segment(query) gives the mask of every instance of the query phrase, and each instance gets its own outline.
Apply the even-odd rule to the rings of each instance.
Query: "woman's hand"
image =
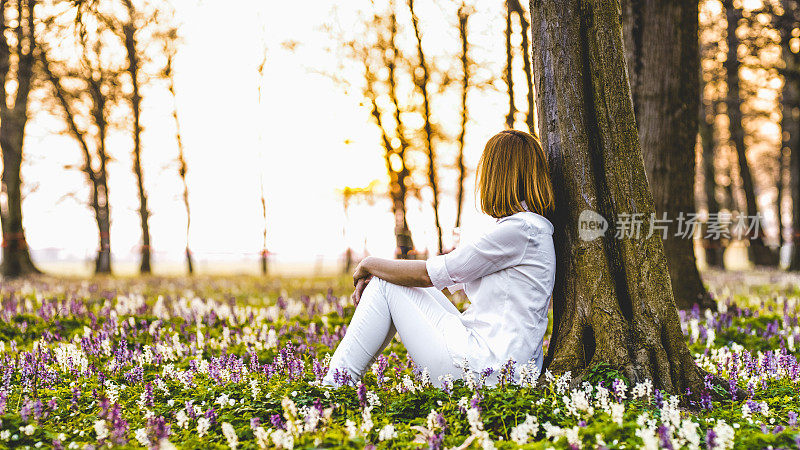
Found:
[[[352,295],[352,299],[356,307],[357,307],[360,301],[361,296],[364,290],[370,281],[372,277],[370,277],[361,279],[357,281],[354,293]]]
[[[367,267],[368,261],[371,257],[366,257],[359,263],[354,272],[353,277],[355,290],[352,296],[353,303],[357,306],[360,301],[361,295],[372,277],[372,275]]]
[[[354,282],[354,286],[358,286],[358,281],[372,276],[372,275],[367,266],[370,259],[370,257],[366,257],[359,263],[354,272],[353,277]]]

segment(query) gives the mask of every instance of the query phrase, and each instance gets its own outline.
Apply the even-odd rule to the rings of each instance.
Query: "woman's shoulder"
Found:
[[[530,234],[540,234],[538,233],[552,234],[554,230],[552,223],[545,217],[533,212],[527,211],[523,211],[499,219],[497,223],[498,227],[507,229],[514,228],[518,228],[524,230]]]

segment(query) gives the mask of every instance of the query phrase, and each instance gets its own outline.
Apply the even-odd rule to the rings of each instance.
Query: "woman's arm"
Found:
[[[417,260],[393,260],[374,257],[366,257],[357,267],[354,274],[354,284],[357,285],[359,280],[374,276],[397,285],[415,287],[429,287],[433,286],[428,274],[425,261]]]
[[[353,302],[357,306],[360,301],[361,295],[372,277],[375,276],[397,285],[416,287],[429,287],[433,286],[428,274],[425,261],[403,260],[392,260],[373,257],[366,257],[357,267],[353,275],[355,290],[352,296]]]

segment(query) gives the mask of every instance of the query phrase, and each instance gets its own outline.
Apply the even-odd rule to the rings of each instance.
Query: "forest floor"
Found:
[[[354,309],[349,297],[352,281],[342,278],[177,277],[173,278],[42,278],[2,283],[0,319],[0,447],[100,448],[105,446],[179,448],[276,448],[339,447],[528,448],[774,448],[799,446],[800,378],[799,277],[775,271],[722,272],[706,271],[703,276],[719,304],[719,312],[699,311],[681,313],[683,330],[700,366],[746,391],[748,396],[716,403],[706,396],[698,404],[686,405],[645,383],[632,386],[614,370],[597,371],[583,385],[570,391],[569,374],[556,377],[547,374],[537,385],[535,365],[525,361],[502,368],[500,386],[485,386],[481,375],[445,381],[445,389],[434,388],[428,375],[413,364],[396,338],[356,387],[327,388],[318,383]],[[464,297],[453,297],[461,311],[466,307]]]

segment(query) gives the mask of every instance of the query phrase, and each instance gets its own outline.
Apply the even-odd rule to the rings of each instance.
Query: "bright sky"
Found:
[[[379,138],[357,91],[348,92],[320,73],[337,70],[336,57],[325,50],[330,44],[320,25],[330,20],[332,0],[309,3],[249,0],[225,1],[174,0],[185,41],[176,59],[176,86],[189,170],[188,179],[192,212],[191,247],[200,259],[226,261],[256,260],[260,251],[262,227],[259,181],[263,173],[268,219],[268,246],[278,261],[311,261],[321,255],[330,259],[341,255],[349,242],[357,251],[366,247],[373,254],[390,257],[394,251],[393,221],[388,200],[381,199],[374,205],[355,205],[346,225],[337,189],[346,186],[366,186],[371,180],[387,178]],[[60,249],[63,257],[92,258],[97,247],[97,229],[87,204],[88,190],[83,173],[64,166],[80,164],[80,153],[71,137],[55,135],[64,124],[39,116],[29,125],[26,145],[24,217],[28,241],[33,250]],[[151,225],[156,268],[159,261],[180,260],[185,243],[185,218],[175,160],[176,152],[170,99],[162,86],[145,93],[143,166],[152,214]],[[140,240],[138,206],[128,141],[121,137],[110,143],[115,160],[110,169],[110,190],[112,214],[112,248],[117,260],[134,259]],[[473,169],[487,139],[502,128],[507,99],[499,90],[476,93],[469,106],[476,112],[468,134],[467,165]],[[423,203],[409,201],[410,223],[416,246],[434,250],[436,241],[427,190]],[[496,55],[500,65],[504,56],[502,29],[492,32],[495,22],[479,15],[475,17],[477,51]],[[455,171],[443,167],[441,176],[444,192],[441,214],[448,243],[454,220]],[[464,234],[470,237],[492,221],[478,214],[471,194],[465,203]],[[257,102],[258,68],[264,41],[268,49],[262,108]],[[448,38],[441,26],[427,26],[431,49]],[[449,10],[426,5],[431,22]],[[354,9],[355,2],[339,8],[343,25]],[[280,45],[287,40],[301,43],[293,53]],[[498,0],[492,3],[498,18],[504,4]],[[442,166],[452,164],[449,153],[444,152]],[[519,93],[523,111],[525,91]],[[466,191],[472,194],[472,177]],[[348,240],[342,235],[347,224]]]

